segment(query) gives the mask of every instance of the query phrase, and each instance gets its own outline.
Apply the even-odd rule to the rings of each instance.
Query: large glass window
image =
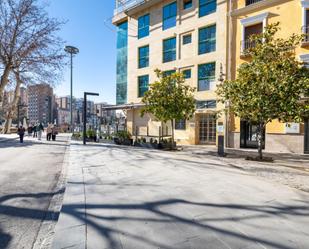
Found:
[[[217,0],[199,0],[199,17],[202,17],[210,14],[216,12],[217,4]]]
[[[138,97],[143,97],[145,93],[146,92],[148,91],[149,83],[149,76],[147,75],[142,75],[144,76],[139,76],[138,79]]]
[[[203,54],[215,51],[216,49],[216,25],[214,25],[200,29],[199,30],[199,46],[198,51],[199,49],[199,54]]]
[[[145,14],[147,15],[144,15],[140,17],[139,16],[138,23],[138,39],[148,36],[149,34],[150,17],[149,14]]]
[[[176,60],[176,37],[172,37],[174,38],[167,39],[163,41],[163,63],[168,62]]]
[[[138,67],[140,68],[144,68],[149,66],[149,47],[148,45],[146,46],[140,47],[138,50],[138,54],[139,58]]]
[[[211,109],[216,108],[216,100],[208,100],[204,101],[196,101],[196,109]]]
[[[127,100],[127,64],[128,32],[128,24],[129,23],[125,22],[117,26],[117,67],[116,88],[116,103],[119,104],[125,104]]]
[[[210,90],[210,86],[213,81],[214,83],[215,77],[215,69],[216,63],[214,62],[210,63],[204,64],[198,66],[198,91],[203,91]]]
[[[177,2],[173,2],[173,3],[167,5],[163,7],[163,30],[165,30],[173,27],[176,26],[177,8]]]

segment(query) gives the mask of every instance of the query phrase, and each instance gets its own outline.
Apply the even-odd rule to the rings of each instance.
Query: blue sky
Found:
[[[66,41],[66,44],[75,46],[79,48],[80,52],[74,59],[74,78],[73,95],[77,97],[82,97],[84,91],[93,92],[98,92],[100,96],[91,98],[97,102],[101,102],[105,101],[113,104],[115,103],[116,53],[116,31],[110,20],[113,14],[114,5],[114,0],[49,0],[49,6],[47,9],[51,17],[55,17],[61,20],[66,20],[67,22],[63,27],[59,35],[62,39]],[[64,72],[63,79],[55,89],[55,93],[59,96],[69,95],[70,91],[70,71],[68,66]],[[108,23],[109,28],[104,25],[104,21]]]

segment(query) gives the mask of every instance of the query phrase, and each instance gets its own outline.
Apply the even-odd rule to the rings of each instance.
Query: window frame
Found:
[[[149,13],[144,15],[143,15],[138,18],[138,39],[141,39],[145,37],[149,36],[150,19],[150,15]],[[141,31],[145,30],[146,29],[147,29],[146,34],[142,35]],[[148,17],[148,25],[146,24],[145,26],[145,18]],[[140,23],[143,19],[144,22],[142,27],[140,27]]]
[[[177,130],[186,130],[187,121],[186,119],[182,119],[180,120],[175,120],[174,129]]]
[[[207,91],[211,90],[211,83],[214,79],[215,81],[216,73],[216,62],[207,62],[209,63],[199,64],[198,67],[198,75],[197,79],[198,77],[197,87],[197,91],[201,92],[202,91]],[[206,66],[208,65],[214,65],[214,75],[210,76],[200,77],[200,69],[202,66]],[[200,81],[202,81],[203,80],[208,80],[208,89],[201,89],[200,85]]]
[[[143,46],[138,48],[138,67],[139,69],[149,67],[149,45],[145,45]],[[147,55],[143,56],[141,56],[141,50],[146,48],[147,48],[148,48],[148,52]],[[142,66],[144,65],[141,65],[141,62],[142,60],[146,60],[146,65]]]
[[[216,44],[217,33],[217,29],[216,22],[215,24],[209,25],[205,27],[199,28],[198,33],[198,55],[206,54],[209,53],[214,52],[216,51],[216,47],[217,43]],[[208,29],[209,30],[211,29],[214,28],[214,37],[209,37],[204,40],[201,41],[201,32]],[[206,48],[205,52],[201,52],[201,45],[205,44]],[[212,50],[212,46],[214,42],[214,47]],[[209,50],[207,50],[207,45],[209,46]],[[210,34],[210,31],[209,32]]]
[[[138,81],[137,79],[138,83],[138,87],[137,85],[138,91],[138,95],[137,93],[138,98],[140,98],[144,97],[145,93],[149,90],[149,75],[141,75],[137,77]],[[141,81],[140,80],[144,78],[147,78],[147,90],[143,92],[141,91],[139,90],[141,90],[141,86],[140,85]],[[145,89],[145,86],[144,87]]]
[[[217,0],[199,0],[199,17],[201,17],[209,15],[216,12],[217,10]],[[215,8],[211,10],[209,10],[204,13],[202,13],[202,10],[205,8],[207,8],[207,6],[213,4],[211,3],[215,2]]]
[[[173,61],[175,61],[177,58],[177,41],[176,37],[172,37],[170,38],[164,39],[162,43],[162,61],[163,63],[167,63]],[[171,50],[171,48],[167,50],[165,50],[165,43],[169,41],[171,41],[171,40],[175,41],[174,49],[173,47]],[[165,55],[169,53],[173,53],[172,59],[170,60],[165,60]]]
[[[177,7],[177,1],[175,1],[173,2],[168,4],[164,6],[163,5],[162,12],[162,29],[163,31],[174,27],[177,25],[177,12],[178,12]],[[175,7],[176,13],[173,13],[173,9],[171,9],[175,4]],[[166,11],[167,12],[169,12],[169,15],[167,16],[165,16]],[[166,10],[167,8],[171,8],[167,11]],[[168,22],[170,21],[171,23]]]
[[[187,45],[192,43],[192,34],[190,33],[191,34],[186,34],[182,36],[182,45]],[[187,38],[190,37],[190,41],[186,41],[185,38]]]
[[[186,10],[191,9],[193,6],[193,1],[191,0],[183,0],[183,9]],[[189,7],[187,6],[189,3]]]

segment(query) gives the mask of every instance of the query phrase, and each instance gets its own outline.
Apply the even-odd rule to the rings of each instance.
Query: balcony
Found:
[[[239,55],[243,58],[247,57],[249,56],[248,51],[249,50],[252,48],[256,47],[256,41],[253,41],[249,39],[242,41],[241,42],[241,55]]]
[[[302,43],[302,47],[309,47],[309,26],[303,26],[302,29],[302,33],[304,36]]]
[[[262,0],[246,0],[246,6],[254,4],[258,2],[264,1]]]
[[[114,11],[114,15],[116,15],[134,8],[146,2],[146,0],[116,0],[116,7]]]

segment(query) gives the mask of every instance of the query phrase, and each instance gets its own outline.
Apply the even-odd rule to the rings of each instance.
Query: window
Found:
[[[183,3],[183,7],[184,9],[188,9],[192,7],[192,0],[184,0]]]
[[[188,35],[184,35],[183,38],[183,45],[190,44],[192,41],[192,35],[190,34]]]
[[[177,3],[175,2],[172,3],[167,5],[163,7],[163,30],[165,30],[173,27],[176,26],[177,7]]]
[[[203,91],[210,90],[210,86],[213,81],[214,83],[215,77],[215,62],[211,63],[210,63],[199,65],[198,68],[198,91]]]
[[[147,14],[138,18],[138,39],[145,37],[147,37],[149,34],[149,30],[150,18],[149,14]]]
[[[216,49],[216,25],[214,25],[200,29],[199,30],[199,49],[198,47],[199,54],[203,54],[215,51]]]
[[[210,14],[214,12],[216,12],[217,5],[217,1],[215,0],[199,0],[199,17],[202,17]]]
[[[176,37],[172,37],[174,38],[167,39],[163,41],[163,63],[172,61],[176,60]]]
[[[187,69],[182,72],[184,76],[185,79],[187,79],[191,78],[191,69]]]
[[[143,97],[145,93],[146,92],[148,91],[149,81],[149,76],[147,75],[142,75],[144,76],[139,76],[138,79],[138,97]]]
[[[216,108],[216,100],[209,100],[205,101],[196,101],[196,109],[207,109]]]
[[[182,120],[175,120],[175,130],[185,130],[186,128],[186,120],[184,119],[180,119]]]
[[[163,73],[163,77],[166,77],[171,75],[177,71],[175,70],[167,70],[169,71],[164,71]]]
[[[139,58],[138,67],[140,68],[144,68],[149,66],[149,47],[148,45],[146,46],[140,47],[138,50],[138,54]]]

